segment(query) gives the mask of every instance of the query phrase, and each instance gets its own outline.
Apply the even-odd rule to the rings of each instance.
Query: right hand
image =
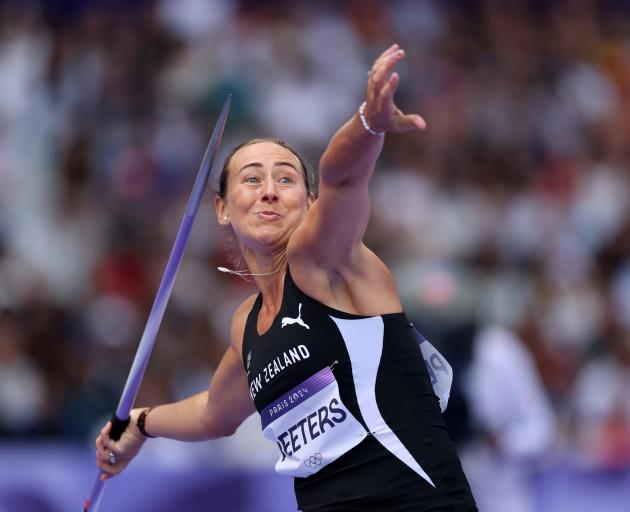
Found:
[[[426,128],[426,122],[422,117],[416,114],[406,114],[397,107],[394,101],[394,95],[399,84],[400,76],[393,71],[396,64],[405,57],[405,52],[397,43],[391,46],[376,59],[369,74],[366,92],[366,99],[365,116],[370,127],[378,132],[388,132],[403,133],[413,130],[422,130]]]
[[[96,462],[103,472],[101,476],[101,480],[107,480],[123,471],[131,461],[139,452],[146,439],[139,431],[137,427],[137,419],[142,409],[133,409],[130,414],[130,422],[118,441],[111,439],[109,435],[111,430],[112,425],[110,421],[102,428],[99,435],[96,439]],[[114,452],[116,459],[116,464],[112,465],[110,462],[110,452]]]

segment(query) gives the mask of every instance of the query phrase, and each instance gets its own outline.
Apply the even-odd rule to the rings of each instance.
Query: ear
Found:
[[[217,194],[215,197],[215,211],[217,216],[217,220],[220,225],[226,226],[230,224],[229,216],[227,207],[226,203],[223,198],[222,198]]]
[[[311,192],[308,192],[307,197],[307,210],[310,209],[310,208],[314,202],[315,202],[316,198],[315,194]]]

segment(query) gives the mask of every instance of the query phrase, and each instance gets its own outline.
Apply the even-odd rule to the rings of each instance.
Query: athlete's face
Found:
[[[223,225],[231,225],[238,239],[250,248],[274,246],[287,243],[291,235],[303,220],[312,200],[307,190],[300,162],[296,156],[289,150],[272,142],[260,142],[242,148],[234,154],[229,163],[229,171],[227,179],[227,192],[225,198],[216,197],[215,206],[219,223]]]

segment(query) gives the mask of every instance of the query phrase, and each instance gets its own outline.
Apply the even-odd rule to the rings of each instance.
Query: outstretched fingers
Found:
[[[376,60],[369,74],[366,95],[366,105],[364,110],[368,125],[377,132],[391,131],[400,133],[417,129],[421,130],[426,128],[426,122],[421,116],[414,114],[405,114],[395,105],[394,96],[400,82],[400,75],[394,69],[397,63],[405,57],[405,51],[395,43],[382,53]]]
[[[379,63],[386,59],[390,55],[399,50],[399,48],[400,48],[398,44],[393,44],[387,49],[378,56],[374,63],[372,70],[374,70],[375,66]]]
[[[387,82],[392,72],[395,65],[404,57],[405,53],[403,49],[399,49],[390,52],[386,52],[376,60],[370,74],[370,80],[377,91],[383,87]]]

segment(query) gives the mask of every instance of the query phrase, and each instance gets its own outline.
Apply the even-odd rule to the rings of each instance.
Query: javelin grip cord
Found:
[[[109,436],[112,440],[118,441],[123,433],[126,429],[130,422],[129,416],[126,420],[119,419],[115,413],[110,420],[112,424]]]

